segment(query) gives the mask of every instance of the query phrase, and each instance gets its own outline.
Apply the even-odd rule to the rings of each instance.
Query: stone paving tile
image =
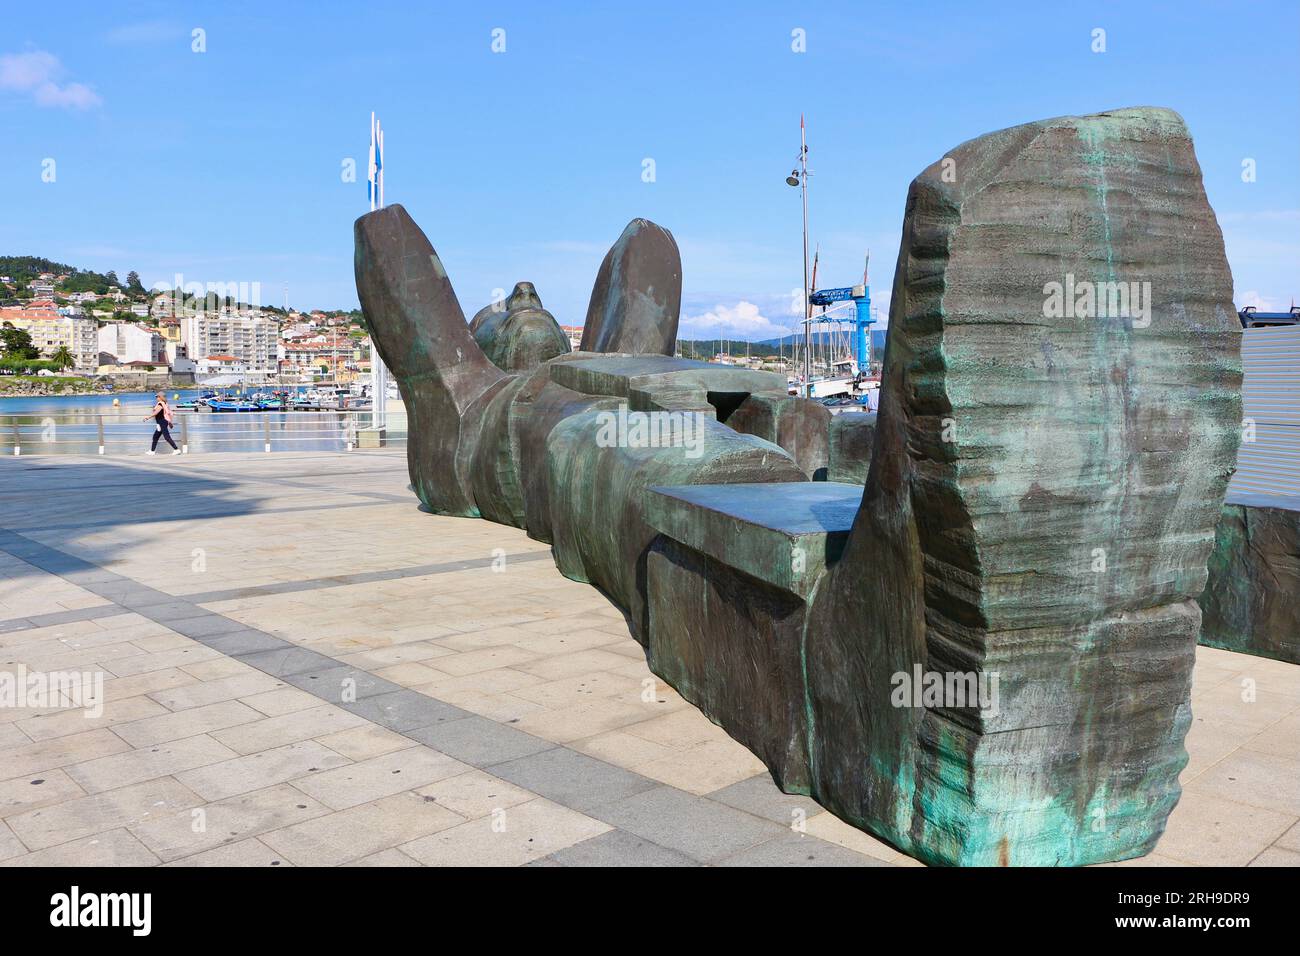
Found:
[[[464,825],[464,818],[411,791],[399,793],[262,835],[262,841],[297,865],[320,866],[341,865],[440,831]]]
[[[329,814],[328,808],[288,785],[279,785],[230,797],[189,811],[156,814],[149,820],[130,829],[153,853],[165,861],[183,858]]]
[[[176,632],[168,630],[167,632],[146,637],[130,638],[130,645],[141,651],[155,652],[187,647],[192,643],[192,639]],[[110,636],[113,632],[107,632]]]
[[[574,809],[585,811],[600,804],[607,804],[656,787],[655,781],[616,767],[569,749],[560,747],[544,751],[492,766],[491,773],[552,801]]]
[[[60,804],[9,818],[8,823],[15,834],[31,849],[37,850],[111,830],[134,827],[160,816],[168,816],[200,805],[204,802],[198,795],[171,777],[158,780],[151,780],[114,790],[76,798]]]
[[[408,737],[370,723],[364,723],[356,727],[315,738],[316,742],[354,761],[358,761],[417,746],[416,742]]]
[[[622,830],[614,829],[554,853],[538,862],[548,861],[564,866],[581,867],[695,867],[700,865],[697,861]]]
[[[807,797],[783,793],[776,785],[770,775],[765,771],[760,774],[707,794],[710,799],[714,800],[788,827],[801,820],[805,820],[825,812],[819,804]]]
[[[0,751],[0,777],[7,779],[19,776],[25,776],[44,770],[63,767],[131,750],[130,746],[107,729],[98,729],[19,746]]]
[[[1281,848],[1288,849],[1296,852],[1300,852],[1300,822],[1292,827],[1276,841],[1275,845]]]
[[[460,719],[451,720],[406,732],[407,736],[443,753],[475,766],[484,766],[501,763],[555,748],[556,744],[483,717],[471,715]]]
[[[376,669],[407,662],[417,662],[435,660],[439,657],[454,654],[454,651],[426,642],[412,642],[389,647],[385,647],[356,652],[339,657],[339,662],[364,669]]]
[[[438,658],[437,669],[452,676],[462,676],[537,660],[537,655],[529,651],[510,645],[500,645]]]
[[[312,694],[287,685],[277,690],[240,698],[242,702],[269,716],[279,716],[319,706],[320,700]]]
[[[1159,839],[1156,850],[1161,855],[1199,866],[1245,866],[1287,831],[1300,816],[1300,806],[1296,806],[1289,815],[1262,808],[1230,803],[1188,788],[1170,815],[1164,834]]]
[[[110,674],[116,674],[118,670],[128,671],[137,666],[142,651],[127,640],[115,643],[97,644],[86,647],[75,647],[69,644],[52,645],[46,650],[38,653],[26,652],[22,654],[22,663],[31,671],[107,670]],[[14,655],[4,655],[8,658]]]
[[[242,625],[240,629],[204,638],[204,644],[226,655],[245,655],[262,652],[271,652],[277,650],[287,650],[291,645],[283,640]]]
[[[114,732],[136,748],[143,748],[156,744],[190,737],[248,723],[263,718],[261,713],[235,700],[228,700],[220,702],[164,714],[114,726]]]
[[[350,713],[395,731],[400,732],[428,726],[439,722],[459,719],[469,715],[463,710],[411,690],[402,690],[362,699],[343,705]]]
[[[527,713],[519,718],[516,727],[542,738],[565,744],[606,731],[632,727],[646,720],[649,705],[609,699],[595,699],[563,707],[547,708]]]
[[[451,676],[432,667],[415,661],[408,661],[381,667],[372,671],[374,676],[402,687],[414,688],[449,679]]]
[[[241,840],[163,864],[169,867],[289,867],[294,866],[280,854],[255,838]]]
[[[255,672],[256,669],[234,658],[221,655],[196,663],[186,663],[179,666],[182,671],[201,681],[210,681],[233,676]]]
[[[304,648],[296,647],[282,649],[233,654],[237,659],[265,673],[282,678],[290,675],[323,670],[330,667],[336,666],[337,662],[332,658]]]
[[[646,739],[623,730],[613,730],[569,743],[571,748],[617,766],[633,770],[647,763],[674,754],[673,748]]]
[[[27,853],[27,849],[5,823],[0,820],[0,862]]]
[[[82,869],[100,867],[153,866],[161,862],[139,840],[125,830],[118,829],[9,859],[0,863],[3,867],[71,867]]]
[[[626,727],[626,733],[675,749],[682,749],[719,738],[719,734],[726,736],[723,731],[694,709],[685,709],[658,716],[651,714],[648,719]]]
[[[443,779],[424,787],[419,788],[416,792],[467,819],[475,819],[535,799],[537,795],[517,787],[487,772],[474,770]]]
[[[249,754],[363,725],[366,721],[361,717],[333,705],[321,704],[317,706],[215,732],[212,736],[226,746],[241,754]]]
[[[1263,852],[1247,866],[1254,867],[1300,867],[1300,853],[1276,847],[1271,847]]]
[[[424,747],[419,747],[383,755],[304,777],[294,782],[295,786],[334,809],[341,810],[400,792],[417,788],[468,771],[469,767],[457,760]]]
[[[169,621],[168,626],[177,633],[194,639],[203,640],[206,644],[206,639],[236,632],[247,632],[246,626],[239,622],[208,611],[203,611],[200,617]],[[232,653],[227,649],[223,649],[223,653]]]
[[[1254,728],[1219,719],[1207,719],[1194,717],[1185,740],[1185,747],[1189,755],[1189,762],[1180,775],[1180,781],[1184,786],[1229,754],[1242,747],[1259,734]]]
[[[176,774],[176,778],[206,800],[215,801],[256,790],[348,764],[350,759],[315,741],[301,741]]]
[[[66,769],[70,776],[89,793],[96,793],[166,776],[213,763],[235,756],[234,752],[207,735],[164,743],[145,749],[131,751],[103,757],[76,764]]]
[[[1186,786],[1185,791],[1205,794],[1236,803],[1267,809],[1286,815],[1295,815],[1300,807],[1300,761],[1242,748],[1219,761]]]
[[[767,770],[762,762],[742,745],[729,738],[724,740],[710,740],[646,763],[636,768],[639,773],[691,793],[704,794],[750,778]]]
[[[283,678],[285,682],[331,703],[344,704],[348,699],[357,700],[401,690],[399,685],[357,668],[339,665],[297,674],[288,675]]]
[[[0,818],[10,817],[52,804],[58,804],[84,795],[84,791],[67,774],[60,770],[42,771],[31,777],[18,777],[0,783]]]
[[[196,643],[192,646],[159,653],[142,653],[127,657],[111,659],[106,664],[102,658],[96,661],[108,672],[118,677],[125,677],[162,669],[183,666],[220,657],[220,652]]]
[[[244,698],[284,688],[285,684],[273,677],[259,672],[249,672],[205,682],[199,682],[150,692],[148,696],[172,711],[180,711],[217,703]]]
[[[1214,713],[1217,720],[1225,720],[1260,731],[1300,709],[1300,702],[1285,694],[1263,691],[1256,686],[1245,687],[1235,678],[1199,694],[1194,694],[1192,702],[1193,713]]]
[[[730,867],[821,867],[828,866],[841,867],[888,866],[884,862],[819,839],[814,836],[787,831],[785,834],[739,852],[715,864]]]
[[[684,854],[702,863],[713,863],[787,832],[786,828],[735,809],[665,786],[659,786],[586,811],[592,816],[657,844]]]
[[[450,699],[459,692],[471,691],[478,694],[506,694],[523,687],[542,683],[544,679],[510,667],[503,667],[458,677],[444,677],[419,686],[420,690],[441,699]],[[529,704],[531,709],[540,706],[516,697],[521,704]]]
[[[71,708],[52,712],[17,722],[17,726],[30,740],[39,741],[83,733],[98,728],[111,726],[169,714],[168,709],[147,697],[140,696],[125,699],[105,702],[99,716],[94,716],[91,708]]]
[[[824,812],[809,817],[804,825],[806,833],[853,851],[896,866],[921,866],[922,864],[879,839],[850,825],[829,813]]]
[[[607,648],[618,642],[631,640],[625,624],[619,634],[593,628],[559,634],[537,635],[519,639],[514,642],[515,646],[539,656],[557,655],[585,649],[598,647]]]
[[[606,831],[608,825],[580,813],[539,798],[422,838],[400,845],[399,849],[427,866],[516,866],[526,864]]]
[[[396,848],[379,852],[345,864],[344,867],[422,867],[420,863]]]
[[[104,683],[104,698],[107,703],[139,696],[150,696],[157,692],[198,683],[198,678],[178,668],[165,668],[128,677],[106,677]]]
[[[1295,761],[1300,761],[1300,712],[1286,717],[1266,728],[1243,744],[1244,749],[1289,759]]]

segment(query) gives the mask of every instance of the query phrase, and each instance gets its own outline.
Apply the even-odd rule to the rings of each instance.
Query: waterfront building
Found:
[[[99,364],[98,324],[93,318],[61,314],[53,308],[53,303],[34,303],[28,307],[0,308],[0,324],[6,323],[28,332],[34,345],[40,352],[42,358],[49,359],[62,347],[66,347],[73,357],[75,370],[81,372],[93,372]]]
[[[264,318],[239,316],[233,313],[214,313],[206,311],[184,317],[181,321],[180,342],[186,346],[189,356],[202,366],[203,360],[229,356],[242,367],[251,371],[271,371],[275,369],[276,342],[276,329],[274,323]]]
[[[166,362],[165,342],[163,336],[150,329],[143,328],[135,323],[109,323],[98,330],[98,350],[101,355],[112,356],[118,364],[141,362],[160,364]]]

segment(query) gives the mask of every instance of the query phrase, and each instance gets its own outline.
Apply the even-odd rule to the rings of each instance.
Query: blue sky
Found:
[[[178,3],[10,5],[0,46],[1,253],[41,255],[96,270],[139,271],[144,281],[259,282],[264,302],[311,308],[354,307],[351,221],[366,209],[365,164],[370,110],[378,110],[387,134],[387,200],[405,204],[441,254],[468,315],[520,279],[530,279],[562,324],[581,324],[599,260],[630,218],[644,215],[674,231],[684,258],[683,335],[762,338],[791,323],[791,293],[801,285],[799,193],[782,182],[797,158],[799,113],[807,113],[810,139],[812,232],[821,249],[820,286],[853,284],[870,247],[874,299],[886,306],[908,182],[955,145],[981,133],[1035,119],[1133,105],[1163,105],[1181,112],[1193,133],[1209,196],[1223,227],[1239,303],[1284,307],[1300,292],[1299,87],[1292,68],[1300,32],[1300,3],[709,3],[555,3]],[[346,158],[358,162],[357,182],[341,181]],[[505,53],[492,52],[493,29],[505,30]],[[1105,29],[1106,52],[1091,52],[1096,28]],[[205,33],[206,53],[192,52],[193,29]],[[1242,182],[1244,159],[1255,160],[1256,181]],[[42,182],[44,160],[55,159],[55,182]],[[805,31],[806,53],[792,50],[796,29]],[[643,182],[644,160],[654,160],[654,182]]]

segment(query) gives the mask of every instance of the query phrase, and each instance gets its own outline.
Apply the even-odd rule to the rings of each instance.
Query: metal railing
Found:
[[[384,415],[383,427],[376,428],[373,410],[339,411],[176,412],[170,434],[183,453],[301,451],[352,451],[358,448],[400,446],[406,444],[406,413],[390,408]],[[151,421],[136,414],[115,413],[76,413],[64,415],[0,414],[0,451],[16,457],[25,454],[84,454],[89,455],[136,454],[148,448],[155,430]],[[170,453],[170,447],[160,440],[163,450]]]

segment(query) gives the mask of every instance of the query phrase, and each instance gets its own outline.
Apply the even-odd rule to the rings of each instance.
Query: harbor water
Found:
[[[152,419],[153,393],[103,394],[0,398],[0,452],[11,454],[16,443],[24,454],[98,454],[102,435],[104,455],[142,454],[149,449],[154,430]],[[266,451],[268,442],[272,451],[340,451],[357,444],[359,435],[374,427],[374,413],[368,409],[353,411],[285,411],[231,412],[175,410],[172,434],[178,444],[185,443],[190,453]],[[385,444],[405,441],[406,412],[400,401],[388,400]],[[200,389],[166,391],[170,403],[192,401],[204,393]],[[162,441],[159,454],[171,451]]]

